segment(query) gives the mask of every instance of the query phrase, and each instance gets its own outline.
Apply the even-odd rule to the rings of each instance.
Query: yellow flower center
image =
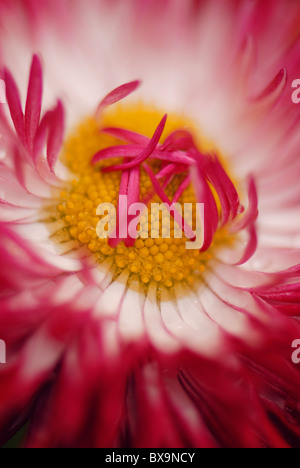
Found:
[[[160,287],[172,288],[178,282],[191,286],[203,273],[216,248],[220,245],[232,241],[224,229],[219,229],[215,236],[214,243],[207,252],[202,253],[198,250],[187,249],[185,244],[189,241],[184,234],[178,239],[178,227],[174,220],[169,218],[169,213],[162,213],[157,208],[140,217],[139,230],[140,236],[131,247],[126,247],[123,241],[114,248],[110,247],[107,239],[98,238],[97,227],[102,217],[97,215],[97,207],[105,202],[117,207],[121,177],[121,172],[102,173],[101,169],[113,163],[109,160],[91,166],[92,157],[102,149],[122,144],[123,142],[100,131],[103,127],[119,127],[134,131],[151,138],[163,114],[153,109],[146,108],[141,104],[129,107],[120,104],[106,111],[100,123],[93,118],[88,118],[82,122],[65,143],[62,155],[62,160],[74,174],[74,180],[61,194],[61,200],[57,208],[59,217],[64,221],[66,240],[74,240],[80,246],[84,245],[100,264],[109,258],[112,260],[112,275],[118,275],[125,271],[129,273],[133,282],[137,281],[147,285],[154,281]],[[199,132],[193,123],[184,117],[169,114],[162,141],[172,132],[181,129],[187,129],[199,138],[195,140],[200,143]],[[140,186],[140,195],[141,201],[154,188],[146,172],[141,167]],[[183,179],[183,175],[177,175],[164,191],[171,201]],[[192,184],[183,193],[179,201],[180,204],[189,203],[197,206]],[[150,162],[153,173],[161,170],[161,161]],[[196,209],[193,209],[193,215],[186,221],[195,228]],[[162,203],[158,196],[154,196],[150,203]],[[171,226],[170,235],[166,238],[169,221]],[[200,144],[203,150],[203,138]],[[210,144],[205,143],[206,150]]]

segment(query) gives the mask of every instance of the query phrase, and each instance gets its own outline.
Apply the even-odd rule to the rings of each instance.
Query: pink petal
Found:
[[[55,165],[62,146],[64,134],[64,109],[62,103],[59,101],[55,109],[46,113],[43,118],[36,133],[34,141],[33,152],[33,158],[35,163],[37,163],[37,159],[42,151],[47,140],[47,159],[51,172],[54,173]]]
[[[172,204],[172,203],[164,192],[159,183],[156,177],[152,171],[150,167],[145,164],[144,163],[144,168],[149,176],[156,192],[163,202],[167,204],[170,208]],[[178,225],[183,227],[183,231],[189,239],[193,240],[195,238],[195,234],[190,226],[185,222],[183,217],[181,216],[177,210],[172,210],[172,212],[171,213],[174,219],[178,224]]]
[[[128,208],[133,204],[139,202],[140,198],[140,169],[141,168],[137,167],[130,171],[130,173],[128,185]],[[134,245],[136,239],[131,239],[128,234],[126,241],[125,239],[125,244],[128,248],[129,247]],[[134,217],[135,216],[132,217],[128,216],[128,225]]]
[[[222,211],[222,221],[223,225],[227,223],[230,218],[234,219],[239,211],[240,205],[239,197],[234,185],[226,173],[219,161],[216,156],[212,158],[206,158],[204,166],[207,175],[210,181],[215,188],[218,194],[221,203]]]
[[[125,223],[125,219],[127,220],[127,214],[120,210],[120,195],[126,195],[128,194],[129,172],[130,171],[124,171],[122,174],[120,186],[119,191],[119,198],[117,208],[117,222],[116,229],[114,237],[110,237],[108,242],[110,246],[114,248],[120,243],[122,237],[123,238],[124,238],[123,234],[127,235],[124,233],[120,233],[120,221],[119,214],[124,217],[123,224],[127,224],[127,222]]]
[[[25,137],[25,132],[24,115],[22,109],[21,101],[19,91],[13,77],[9,71],[5,69],[4,72],[4,77],[6,85],[6,97],[10,112],[13,123],[17,133],[22,143],[25,145],[26,142]]]
[[[287,70],[283,67],[278,73],[272,81],[267,87],[259,96],[254,99],[256,101],[265,101],[270,105],[276,102],[276,100],[280,97],[284,90],[286,86],[288,77]]]
[[[179,130],[170,134],[166,139],[161,149],[166,151],[175,150],[187,150],[195,146],[194,141],[192,135],[187,131],[183,130]]]
[[[28,89],[27,99],[25,113],[25,134],[27,143],[32,150],[32,148],[34,139],[40,120],[42,101],[43,84],[42,77],[42,70],[41,63],[38,57],[34,55],[31,68]]]
[[[145,150],[135,160],[131,162],[113,166],[108,167],[103,170],[103,172],[108,172],[120,170],[127,170],[140,165],[149,158],[155,149],[159,141],[164,130],[167,118],[167,115],[165,115],[158,126],[153,136]]]
[[[241,220],[233,224],[233,225],[230,229],[231,232],[237,232],[242,230],[254,224],[258,216],[258,198],[257,194],[256,185],[254,179],[251,177],[249,181],[248,195],[249,201],[249,205],[248,209]]]
[[[196,196],[197,203],[203,203],[205,208],[204,213],[204,218],[203,222],[204,228],[204,242],[201,251],[206,251],[210,246],[212,242],[219,223],[219,216],[217,207],[216,202],[208,184],[202,170],[200,163],[198,163],[197,168],[192,170],[193,184]]]
[[[121,85],[122,86],[116,88],[112,91],[101,101],[96,112],[96,116],[98,117],[104,108],[105,108],[116,103],[125,98],[135,91],[140,85],[141,81],[134,81]]]
[[[55,173],[54,172],[56,162],[63,143],[64,133],[64,109],[60,100],[51,115],[49,125],[49,132],[47,146],[47,158],[51,172]]]
[[[111,127],[107,127],[102,129],[101,132],[109,135],[129,143],[145,146],[149,143],[150,139],[147,137],[138,133],[128,130],[120,128]]]
[[[254,254],[257,248],[258,242],[256,230],[254,225],[251,225],[248,229],[249,236],[249,240],[243,255],[241,259],[236,265],[242,265],[248,261]]]
[[[177,203],[186,189],[188,188],[191,183],[192,179],[190,175],[188,176],[187,176],[181,184],[176,192],[172,201],[172,203]]]
[[[133,145],[126,145],[112,146],[99,151],[99,152],[95,154],[91,162],[93,164],[97,163],[104,160],[124,157],[129,158],[134,158],[140,154],[141,150],[140,146],[131,144]]]

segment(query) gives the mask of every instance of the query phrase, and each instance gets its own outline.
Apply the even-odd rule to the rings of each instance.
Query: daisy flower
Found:
[[[6,89],[6,103],[0,105],[0,303],[0,338],[6,346],[7,362],[0,369],[0,439],[3,444],[26,424],[25,447],[172,447],[300,447],[299,404],[300,373],[291,358],[293,341],[300,338],[299,315],[300,238],[299,195],[299,108],[292,101],[292,84],[300,72],[300,5],[294,0],[164,0],[90,0],[0,1],[0,77]],[[116,213],[114,231],[101,238],[99,228],[106,216]],[[136,203],[156,207],[152,212],[129,212]],[[129,234],[132,221],[140,234],[138,238]],[[201,242],[196,247],[196,227],[200,227]],[[186,203],[194,208],[188,215],[182,209]]]

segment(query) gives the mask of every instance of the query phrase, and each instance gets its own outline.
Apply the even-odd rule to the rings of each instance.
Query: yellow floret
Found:
[[[172,288],[177,281],[192,286],[197,278],[205,271],[206,264],[212,257],[211,251],[203,254],[198,251],[186,249],[187,238],[176,239],[175,233],[181,232],[174,220],[169,218],[169,213],[157,211],[143,213],[139,220],[141,234],[132,247],[128,247],[122,242],[115,248],[109,247],[107,239],[98,239],[96,228],[101,218],[96,213],[97,207],[104,202],[117,207],[121,176],[121,172],[102,173],[100,168],[112,164],[111,160],[92,166],[91,160],[95,153],[102,149],[124,143],[99,131],[99,122],[90,117],[84,121],[66,141],[62,156],[65,163],[74,174],[74,178],[69,188],[62,191],[60,200],[57,206],[57,216],[66,223],[68,240],[75,240],[86,247],[100,263],[109,257],[113,259],[113,264],[117,273],[128,271],[145,286],[154,281],[161,287]],[[146,109],[141,105],[130,107],[117,106],[107,113],[100,125],[126,128],[151,137],[162,114],[156,110]],[[179,128],[193,127],[192,123],[183,118],[169,115],[165,131],[164,138],[173,131]],[[146,173],[141,168],[140,181],[140,189],[141,199],[153,189],[151,181]],[[181,176],[176,176],[165,191],[171,200],[182,181]],[[196,203],[192,185],[186,189],[179,203]],[[215,240],[216,245],[223,244],[227,234],[220,230]],[[159,163],[151,163],[153,171],[160,170]],[[185,221],[195,223],[195,213]],[[156,203],[162,203],[156,196],[152,201]]]

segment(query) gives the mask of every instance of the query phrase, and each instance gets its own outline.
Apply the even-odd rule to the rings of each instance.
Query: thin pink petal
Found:
[[[17,133],[22,143],[25,145],[26,141],[25,140],[25,132],[24,115],[22,109],[21,101],[19,91],[13,77],[9,71],[5,69],[4,72],[4,76],[6,87],[6,97],[10,112],[12,120],[14,124]]]
[[[130,171],[124,171],[122,174],[119,191],[119,198],[117,208],[117,222],[116,229],[114,235],[114,236],[109,238],[108,243],[112,248],[114,248],[120,243],[121,239],[122,233],[120,233],[120,221],[119,214],[124,217],[124,220],[126,219],[127,221],[127,213],[122,212],[120,209],[120,195],[128,195],[129,172]],[[123,222],[124,225],[124,221]]]
[[[147,137],[138,133],[128,130],[120,128],[112,127],[102,128],[101,132],[109,135],[119,139],[126,142],[139,145],[145,146],[149,143],[150,139]]]
[[[145,164],[143,166],[150,178],[154,188],[156,192],[163,202],[167,204],[169,207],[173,204],[172,203],[164,192],[159,183],[155,175],[152,171],[150,167]],[[183,225],[183,231],[186,235],[191,240],[195,238],[195,234],[190,226],[185,222],[183,217],[181,216],[177,210],[173,210],[171,214],[176,222],[177,222],[179,226]]]
[[[205,169],[208,178],[217,191],[221,203],[222,211],[222,225],[226,224],[230,219],[232,220],[236,217],[238,213],[240,208],[240,204],[239,197],[234,185],[228,176],[217,157],[216,156],[212,158],[210,157],[205,159],[204,169]]]
[[[153,136],[145,150],[135,160],[128,163],[113,166],[103,169],[103,172],[108,172],[120,170],[127,170],[140,165],[149,158],[155,149],[161,137],[164,130],[167,118],[167,115],[165,115],[159,124]]]
[[[43,84],[42,75],[42,68],[41,63],[38,57],[34,55],[31,68],[28,89],[27,99],[25,113],[25,133],[26,139],[28,146],[32,149],[34,139],[40,120],[42,101]]]
[[[47,161],[52,174],[54,173],[55,165],[62,146],[64,134],[64,109],[60,100],[55,109],[47,112],[42,119],[35,136],[33,148],[33,159],[35,164],[37,164],[38,159],[47,141]]]
[[[216,231],[218,227],[219,221],[219,216],[217,207],[216,202],[204,175],[202,169],[201,164],[198,162],[197,168],[192,171],[193,184],[195,192],[197,203],[203,203],[205,208],[204,213],[204,218],[203,222],[204,230],[204,242],[201,251],[206,251],[211,245]]]
[[[101,101],[96,112],[96,116],[98,117],[104,108],[105,108],[116,103],[125,98],[131,94],[139,87],[141,82],[137,80],[137,81],[130,82],[122,85],[116,88],[112,91]]]
[[[186,189],[188,188],[191,183],[192,179],[191,175],[188,175],[181,184],[175,194],[173,198],[172,203],[177,203]]]
[[[254,225],[251,225],[248,229],[249,236],[249,240],[243,255],[241,259],[236,265],[242,265],[248,261],[254,254],[257,248],[258,242],[256,230]]]
[[[166,151],[175,150],[187,150],[195,146],[194,141],[192,136],[188,131],[182,130],[177,130],[169,135],[166,139],[161,149]]]
[[[234,233],[243,230],[256,222],[258,215],[258,198],[256,186],[254,179],[251,177],[249,181],[248,194],[249,202],[249,206],[242,219],[234,224],[231,228],[230,231]]]
[[[128,208],[133,204],[139,202],[140,198],[140,169],[141,168],[137,167],[130,171],[130,173],[128,185]],[[125,246],[129,247],[134,245],[136,239],[131,238],[129,235],[125,241]],[[128,225],[134,217],[128,216]]]
[[[55,173],[54,172],[56,162],[63,143],[64,133],[64,109],[60,100],[51,115],[49,125],[49,132],[47,146],[47,158],[48,162],[51,172]]]
[[[285,88],[287,83],[288,75],[287,70],[283,67],[278,73],[272,81],[267,87],[259,96],[254,99],[256,101],[270,101],[270,104],[274,103],[281,95]]]
[[[43,117],[41,121],[37,131],[34,139],[33,150],[33,158],[35,164],[39,155],[42,151],[47,139],[47,135],[49,127],[49,122],[52,111],[48,111]]]
[[[97,153],[96,153],[92,159],[91,164],[95,164],[100,161],[122,157],[130,159],[136,158],[141,152],[141,147],[137,145],[132,144],[130,145],[124,145],[114,146],[101,150]],[[180,164],[189,166],[194,164],[194,159],[188,156],[184,153],[179,151],[167,152],[159,149],[155,149],[150,156],[149,159],[155,159],[172,163]],[[116,167],[120,167],[120,165],[110,166],[109,171],[118,170]]]
[[[99,151],[100,152],[96,153],[92,159],[91,163],[94,164],[104,160],[118,158],[126,157],[127,158],[134,158],[138,156],[140,154],[141,150],[140,146],[136,145],[121,145],[117,146],[112,146]]]

